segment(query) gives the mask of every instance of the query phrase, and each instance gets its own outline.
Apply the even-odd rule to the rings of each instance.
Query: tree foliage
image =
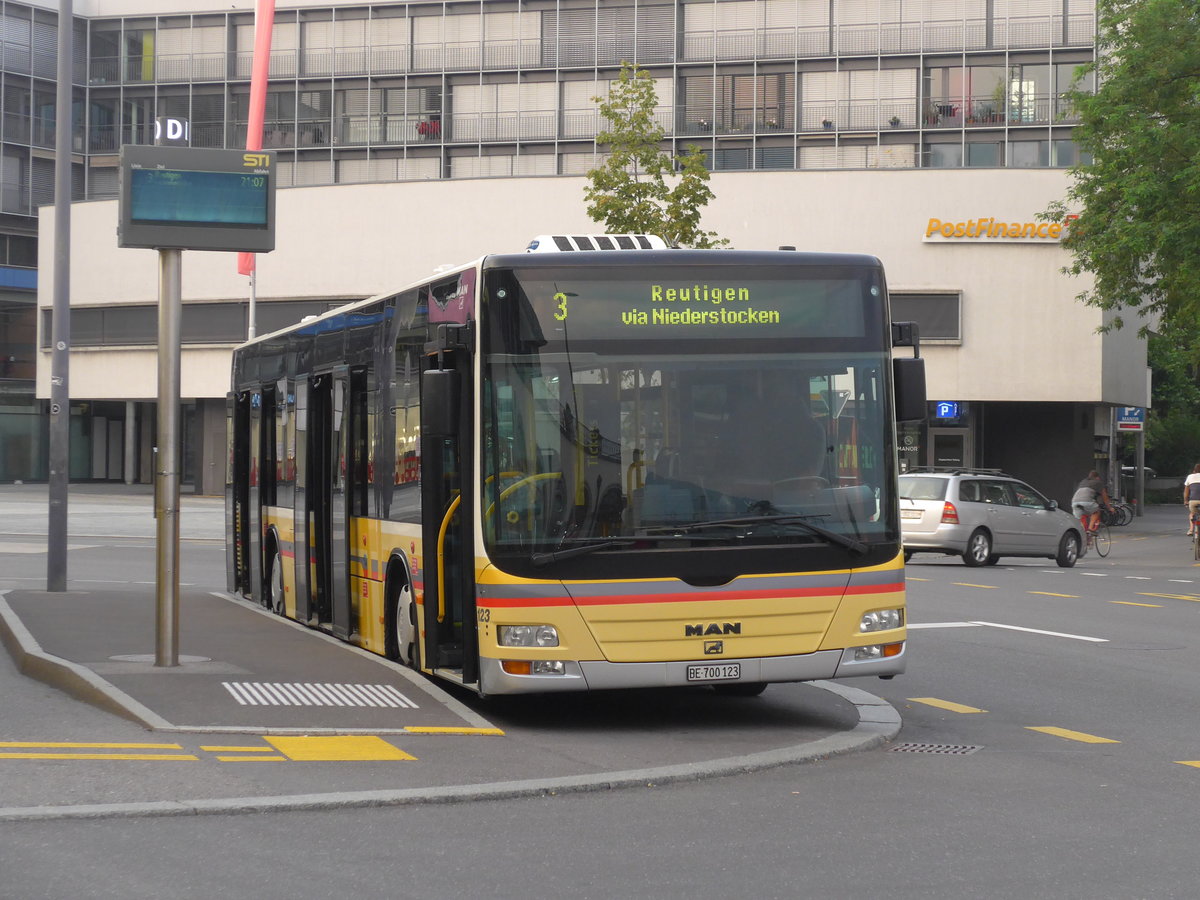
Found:
[[[653,80],[645,70],[624,62],[619,76],[606,97],[593,97],[608,125],[597,137],[597,144],[607,146],[609,154],[603,164],[587,173],[590,184],[584,189],[588,215],[612,233],[636,233],[657,234],[669,241],[696,248],[724,247],[729,242],[700,228],[701,210],[713,196],[701,147],[689,144],[685,154],[674,157],[660,148],[665,133],[654,117],[657,100]]]
[[[1122,311],[1131,309],[1144,316],[1142,333],[1156,315],[1166,320],[1196,321],[1200,312],[1200,7],[1192,0],[1099,0],[1097,58],[1080,72],[1095,74],[1095,93],[1073,90],[1067,96],[1081,118],[1073,137],[1093,161],[1072,168],[1073,183],[1064,202],[1052,204],[1045,216],[1063,222],[1072,210],[1079,212],[1062,243],[1074,256],[1066,271],[1074,275],[1090,272],[1095,286],[1079,295],[1084,303],[1112,312],[1109,328],[1123,326]]]

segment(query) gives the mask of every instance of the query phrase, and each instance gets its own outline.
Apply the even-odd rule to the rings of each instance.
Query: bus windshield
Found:
[[[663,270],[574,269],[489,272],[484,313],[482,527],[490,558],[546,563],[618,547],[623,551],[827,544],[844,552],[847,566],[872,543],[896,540],[896,525],[881,489],[892,476],[892,444],[885,374],[890,364],[883,343],[881,287],[873,270],[778,270],[750,278],[743,268],[686,269],[686,285]]]

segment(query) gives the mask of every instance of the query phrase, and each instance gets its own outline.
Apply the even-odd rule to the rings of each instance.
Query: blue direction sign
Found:
[[[1145,409],[1138,407],[1118,407],[1116,411],[1117,417],[1117,430],[1123,432],[1135,432],[1144,430],[1145,414]]]

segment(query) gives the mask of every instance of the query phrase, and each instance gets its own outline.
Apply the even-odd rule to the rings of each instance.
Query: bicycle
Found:
[[[1111,536],[1109,523],[1105,521],[1106,511],[1102,510],[1101,518],[1095,530],[1088,529],[1089,515],[1081,516],[1081,521],[1086,537],[1086,549],[1093,549],[1102,558],[1107,556],[1111,548]],[[1200,555],[1200,542],[1194,538],[1197,548],[1196,552]]]
[[[1200,560],[1200,511],[1192,513],[1191,522],[1191,527],[1192,541],[1194,553],[1194,559]]]

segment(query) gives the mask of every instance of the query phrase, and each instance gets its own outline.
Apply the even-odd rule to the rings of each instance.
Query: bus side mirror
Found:
[[[421,412],[422,434],[434,437],[452,437],[458,434],[461,390],[459,375],[456,370],[428,370],[421,375]]]
[[[893,382],[895,394],[895,410],[897,422],[923,421],[927,416],[925,370],[923,358],[893,358]]]

